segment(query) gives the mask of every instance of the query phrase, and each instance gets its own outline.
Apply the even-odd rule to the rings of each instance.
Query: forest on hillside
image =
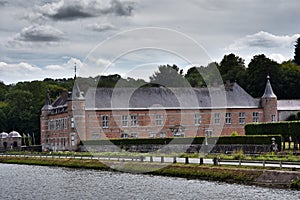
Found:
[[[224,56],[220,63],[215,62],[210,63],[206,66],[196,66],[192,67],[184,74],[182,69],[175,64],[158,66],[158,70],[149,76],[150,82],[141,79],[123,78],[117,74],[106,76],[100,76],[86,78],[80,77],[75,79],[87,88],[80,88],[85,91],[89,86],[94,86],[96,82],[98,87],[156,87],[162,85],[168,87],[207,87],[209,82],[206,80],[214,80],[219,73],[222,78],[222,82],[229,80],[232,82],[236,82],[255,98],[261,97],[264,91],[267,75],[271,77],[271,82],[274,92],[279,99],[300,99],[300,37],[296,42],[294,59],[279,63],[267,57],[263,54],[255,55],[246,67],[244,59],[232,53]],[[41,81],[20,82],[16,84],[6,85],[0,81],[0,132],[4,131],[9,132],[13,130],[23,133],[35,134],[36,138],[39,138],[40,130],[40,117],[41,109],[44,105],[47,91],[50,91],[50,96],[53,102],[59,96],[62,91],[71,91],[74,84],[74,79],[52,79],[48,78]]]

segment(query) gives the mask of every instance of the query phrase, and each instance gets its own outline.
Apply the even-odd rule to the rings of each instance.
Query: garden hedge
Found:
[[[247,124],[245,127],[245,134],[248,135],[282,135],[284,141],[289,141],[290,136],[294,142],[296,140],[300,141],[300,121],[287,121],[287,122],[267,123],[255,123]]]

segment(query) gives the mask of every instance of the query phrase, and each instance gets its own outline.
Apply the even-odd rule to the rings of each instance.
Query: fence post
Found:
[[[189,164],[189,158],[187,157],[185,157],[185,164]]]
[[[201,156],[200,161],[200,163],[198,164],[203,165],[204,161],[203,163],[203,158]]]
[[[164,158],[165,157],[161,156],[161,163],[164,163]]]
[[[214,157],[213,160],[213,165],[218,165],[218,158]]]
[[[263,160],[263,167],[265,167],[265,160]]]
[[[150,156],[150,162],[153,162],[153,158],[154,157]]]
[[[144,157],[142,156],[140,156],[140,162],[143,162]]]
[[[239,160],[239,165],[240,167],[242,162],[240,158]]]
[[[173,163],[177,163],[176,157],[173,157]]]

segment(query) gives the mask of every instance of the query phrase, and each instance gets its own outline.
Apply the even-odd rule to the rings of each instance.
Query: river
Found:
[[[222,183],[197,180],[189,180],[182,178],[163,177],[138,174],[133,174],[81,169],[74,169],[54,167],[21,165],[5,164],[0,164],[0,200],[11,199],[36,199],[40,200],[45,199],[97,199],[101,200],[128,199],[149,199],[153,200],[158,199],[207,199],[211,200],[230,199],[230,200],[237,199],[266,199],[270,200],[289,199],[300,199],[300,191],[264,188],[261,187]]]

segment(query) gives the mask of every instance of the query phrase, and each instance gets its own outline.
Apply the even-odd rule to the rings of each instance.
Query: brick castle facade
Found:
[[[227,82],[224,87],[204,88],[140,88],[136,89],[130,88],[101,88],[88,90],[85,95],[80,90],[76,83],[72,93],[63,92],[55,102],[51,103],[49,95],[47,95],[46,102],[42,109],[41,120],[41,141],[43,150],[77,150],[80,141],[105,139],[110,138],[145,138],[168,137],[223,136],[227,136],[236,131],[239,135],[244,135],[244,128],[245,124],[255,122],[274,122],[283,120],[288,114],[300,110],[300,104],[299,100],[278,100],[272,89],[271,84],[268,78],[264,93],[262,97],[258,99],[254,99],[236,83],[231,83]],[[296,106],[290,107],[291,101]]]

